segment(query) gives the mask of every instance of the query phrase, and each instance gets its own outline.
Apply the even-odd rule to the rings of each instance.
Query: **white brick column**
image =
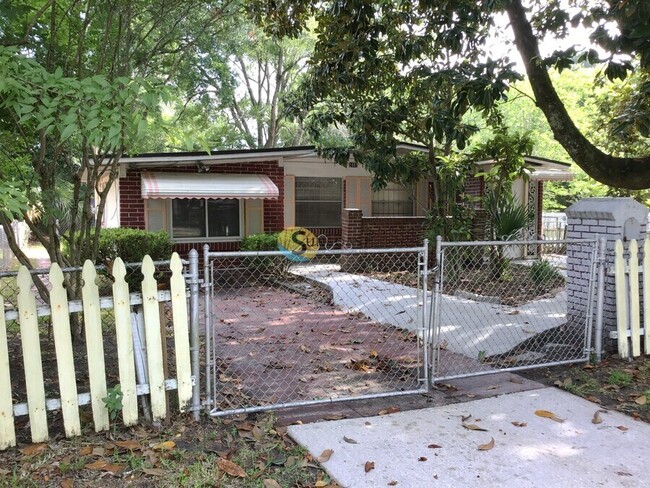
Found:
[[[567,240],[605,238],[607,245],[605,256],[606,264],[603,318],[604,337],[608,338],[608,331],[616,329],[616,313],[614,279],[610,272],[613,268],[614,256],[614,244],[617,239],[623,239],[627,242],[631,239],[642,239],[646,236],[649,209],[631,198],[587,198],[575,203],[565,210],[567,217]],[[592,255],[591,247],[571,242],[567,247],[567,319],[569,323],[584,323],[589,291],[589,280]],[[611,346],[605,338],[606,346]]]

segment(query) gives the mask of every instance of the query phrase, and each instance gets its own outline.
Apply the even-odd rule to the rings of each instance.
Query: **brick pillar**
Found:
[[[604,348],[608,350],[616,347],[615,342],[608,339],[609,331],[616,330],[616,308],[613,270],[615,241],[622,238],[626,247],[630,239],[645,239],[648,217],[648,208],[630,198],[587,198],[575,203],[565,210],[567,217],[567,240],[605,238],[607,247],[605,255],[606,263],[605,291],[603,315],[604,339]],[[592,255],[591,246],[578,243],[572,243],[567,246],[567,320],[571,323],[584,323],[589,288],[588,288]]]
[[[362,210],[358,209],[345,208],[342,213],[341,240],[343,248],[360,249],[364,247],[363,239],[362,220],[363,215]],[[350,255],[342,255],[339,262],[342,271],[351,272],[356,272],[360,270],[361,263],[358,256]]]
[[[342,216],[342,234],[341,239],[343,246],[355,248],[363,248],[362,217],[363,217],[362,210],[358,209],[344,208]]]

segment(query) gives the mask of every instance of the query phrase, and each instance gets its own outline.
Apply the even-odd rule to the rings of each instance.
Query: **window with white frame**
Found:
[[[241,201],[236,199],[173,199],[172,204],[171,221],[172,239],[225,239],[241,237]]]
[[[295,225],[305,227],[340,227],[342,211],[342,178],[314,177],[295,177]]]
[[[396,183],[389,183],[384,189],[372,192],[372,216],[414,216],[414,203],[413,192],[401,185]]]

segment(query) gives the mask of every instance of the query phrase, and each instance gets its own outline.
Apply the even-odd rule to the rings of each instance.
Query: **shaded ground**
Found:
[[[413,390],[418,388],[419,368],[418,342],[415,335],[395,328],[374,323],[359,314],[347,314],[329,304],[329,295],[321,293],[311,294],[307,297],[300,293],[284,288],[261,285],[221,292],[215,297],[214,310],[215,357],[218,374],[217,406],[224,409],[325,398],[333,398],[391,391]]]
[[[621,360],[613,356],[603,360],[599,365],[590,364],[565,367],[542,368],[518,373],[529,379],[551,386],[556,386],[598,404],[603,408],[616,410],[643,421],[650,422],[650,358],[638,358],[632,361]]]
[[[480,268],[464,267],[455,274],[446,269],[443,293],[449,295],[453,295],[459,292],[464,292],[492,298],[498,303],[510,306],[519,306],[534,300],[555,296],[564,286],[564,279],[559,273],[555,274],[547,268],[542,271],[542,276],[531,271],[531,266],[510,263],[506,270],[500,277],[496,277],[492,269],[486,266]],[[392,272],[371,272],[365,274],[376,279],[412,287],[417,287],[418,277],[416,273],[409,271],[394,271]],[[435,277],[432,272],[429,278],[429,290],[433,289]],[[531,273],[535,274],[535,279],[531,279]]]

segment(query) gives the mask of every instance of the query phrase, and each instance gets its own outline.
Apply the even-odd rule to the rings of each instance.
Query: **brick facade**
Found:
[[[359,249],[368,248],[385,248],[422,246],[427,219],[423,217],[363,217],[361,209],[344,209],[342,219],[342,242],[346,245]]]
[[[268,176],[278,188],[279,194],[278,199],[265,199],[263,209],[264,213],[263,232],[270,232],[281,231],[284,227],[284,171],[276,161],[259,162],[231,163],[210,166],[210,174],[262,174]],[[145,203],[141,196],[141,169],[128,169],[125,177],[119,179],[120,201],[120,226],[141,229],[145,229]],[[240,242],[210,242],[209,244],[212,251],[237,251],[240,246]],[[173,249],[184,257],[192,248],[199,250],[203,249],[204,241],[195,243],[176,243]],[[150,171],[189,173],[197,171],[195,165],[177,167],[155,168]]]

